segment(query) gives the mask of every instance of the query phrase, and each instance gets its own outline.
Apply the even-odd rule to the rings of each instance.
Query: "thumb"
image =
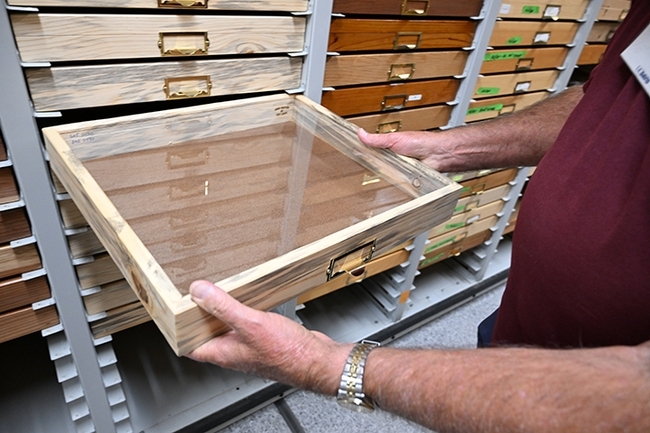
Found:
[[[357,133],[358,137],[362,143],[368,146],[373,147],[386,148],[390,147],[390,141],[386,139],[387,135],[385,134],[372,134],[367,132],[362,128],[358,128]]]
[[[258,313],[258,312],[242,304],[222,289],[207,281],[201,280],[193,282],[190,286],[190,294],[193,301],[203,309],[217,318],[236,331],[244,321]]]

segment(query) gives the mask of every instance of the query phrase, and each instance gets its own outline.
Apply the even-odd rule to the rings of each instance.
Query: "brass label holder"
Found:
[[[430,1],[428,0],[405,0],[402,2],[401,13],[403,15],[424,15],[428,12]]]
[[[327,281],[339,276],[346,274],[356,277],[361,276],[365,274],[365,264],[371,259],[376,247],[376,239],[360,246],[349,252],[336,257],[332,259],[326,273],[327,273]]]
[[[390,133],[400,131],[402,127],[402,121],[400,120],[395,120],[397,121],[386,122],[378,124],[377,128],[376,129],[376,133]]]
[[[184,8],[207,9],[208,7],[208,0],[158,0],[158,7],[165,8]]]
[[[561,13],[562,6],[558,5],[548,4],[546,6],[542,16],[543,19],[549,19],[554,21],[558,20]]]
[[[415,63],[404,63],[402,64],[391,64],[388,73],[388,81],[407,80],[412,78],[415,71]]]
[[[209,75],[203,76],[193,76],[185,77],[165,78],[165,83],[163,87],[167,100],[184,99],[202,97],[206,97],[211,95],[212,83]]]
[[[161,56],[192,56],[207,55],[210,44],[208,37],[208,32],[159,32],[158,46],[160,50]]]
[[[510,113],[516,111],[516,104],[506,104],[508,105],[503,105],[502,109],[499,111],[499,115]]]
[[[514,86],[513,93],[517,94],[520,93],[524,93],[529,91],[531,87],[531,81],[521,81],[523,82],[519,82]]]
[[[394,39],[393,46],[394,50],[407,49],[416,49],[420,47],[422,39],[422,32],[398,32]]]
[[[517,62],[515,69],[517,71],[526,71],[531,70],[534,62],[534,58],[523,58],[518,59]]]
[[[533,45],[546,45],[550,42],[551,32],[537,32],[534,37],[533,41]]]
[[[404,108],[408,99],[408,95],[404,94],[397,95],[385,95],[381,104],[381,110],[383,111],[394,110],[398,110]],[[392,101],[398,101],[396,102],[390,102]]]

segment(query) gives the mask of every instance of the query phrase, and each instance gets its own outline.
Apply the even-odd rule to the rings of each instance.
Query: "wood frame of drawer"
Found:
[[[455,214],[447,221],[435,227],[428,232],[430,237],[436,237],[453,230],[473,224],[474,222],[486,219],[498,213],[503,209],[505,202],[499,199],[483,205],[483,206],[473,208],[464,212]]]
[[[527,0],[504,0],[501,6],[501,10],[498,16],[502,18],[532,19],[577,20],[582,19],[591,0],[553,0],[549,2],[538,2]]]
[[[347,118],[348,121],[369,132],[380,133],[385,133],[401,131],[413,131],[428,130],[440,127],[448,124],[452,111],[452,107],[447,105],[438,105],[429,107],[410,109],[406,109],[393,112]]]
[[[6,149],[2,135],[1,130],[0,132],[0,161],[6,161],[8,158],[7,150]]]
[[[49,298],[51,294],[47,279],[44,275],[30,280],[20,276],[0,280],[0,313],[2,313],[15,309],[30,305],[36,302],[42,301]]]
[[[258,11],[277,11],[300,12],[306,11],[308,6],[308,0],[262,0],[253,2],[242,0],[196,0],[194,5],[183,6],[182,2],[170,0],[123,0],[8,0],[8,5],[19,6],[42,7],[82,7],[105,8],[127,8],[173,10],[228,10],[241,11],[245,10]]]
[[[506,49],[491,50],[487,52],[481,67],[480,73],[484,74],[531,71],[558,68],[563,65],[569,50],[567,47],[546,47],[542,48],[523,48],[518,50]]]
[[[537,71],[509,74],[503,74],[480,76],[477,81],[474,91],[473,98],[480,99],[513,94],[536,92],[553,88],[559,74],[558,70],[549,70],[545,71]]]
[[[586,42],[589,43],[607,43],[610,41],[620,24],[619,22],[606,22],[595,22],[592,27],[587,37]]]
[[[0,279],[2,279],[15,276],[38,269],[42,267],[40,256],[35,243],[14,247],[8,244],[0,246]]]
[[[457,243],[482,231],[491,229],[498,223],[499,217],[495,215],[482,220],[477,221],[472,224],[453,230],[434,237],[430,237],[425,247],[424,254],[427,255],[448,245]]]
[[[564,45],[572,43],[581,24],[570,22],[549,22],[545,21],[541,22],[527,21],[507,21],[503,20],[495,23],[494,29],[489,41],[489,45],[493,47],[507,47],[530,46],[553,45]]]
[[[452,257],[458,256],[465,251],[476,247],[486,242],[491,238],[492,233],[489,229],[468,237],[458,242],[447,245],[424,256],[424,258],[418,263],[418,269],[422,269],[429,266]]]
[[[0,212],[0,244],[1,244],[28,237],[32,234],[30,223],[28,219],[27,214],[24,208],[16,208],[14,209],[7,210]]]
[[[11,203],[20,200],[20,195],[14,174],[12,165],[5,167],[0,167],[0,204]]]
[[[24,336],[56,325],[60,322],[55,306],[52,305],[41,309],[35,310],[30,306],[14,310],[0,315],[0,343]]]
[[[547,98],[551,93],[543,91],[541,92],[534,92],[515,95],[492,98],[481,99],[470,103],[468,111],[464,121],[468,123],[495,118],[501,115],[520,110],[534,104]]]
[[[581,66],[588,65],[594,65],[599,63],[607,48],[607,44],[586,44],[583,48],[578,59],[576,64]]]
[[[463,181],[461,183],[462,188],[460,198],[461,198],[481,193],[485,191],[512,181],[514,180],[517,174],[518,170],[517,168],[510,168],[508,169],[500,170],[487,175]]]

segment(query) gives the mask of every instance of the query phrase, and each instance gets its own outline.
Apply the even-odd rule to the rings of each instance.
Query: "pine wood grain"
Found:
[[[547,71],[537,71],[508,74],[504,74],[480,76],[477,81],[472,98],[479,99],[512,94],[533,92],[552,89],[559,75],[559,71],[555,70],[549,70]]]
[[[539,70],[557,68],[563,65],[565,59],[569,49],[565,47],[545,47],[543,48],[505,49],[491,50],[487,51],[484,62],[482,64],[480,73],[485,74],[509,72],[519,72],[527,70]]]
[[[580,56],[576,64],[582,66],[590,65],[594,65],[599,63],[607,48],[607,44],[588,44],[583,47]]]
[[[59,323],[59,318],[55,306],[50,306],[37,310],[33,310],[30,306],[8,312],[0,315],[0,343],[7,341],[35,332],[51,327]]]
[[[102,285],[99,292],[86,296],[83,299],[87,313],[91,315],[103,312],[137,302],[139,303],[137,296],[131,288],[126,280],[122,279],[117,281]],[[141,305],[142,310],[146,312]]]
[[[429,236],[434,237],[458,228],[470,225],[477,221],[488,218],[498,213],[503,209],[505,202],[499,199],[480,206],[475,207],[456,214],[442,224],[435,227],[429,231]]]
[[[49,286],[45,275],[37,278],[25,280],[21,277],[16,277],[0,280],[0,314],[16,308],[22,307],[47,299],[51,296]]]
[[[0,212],[0,244],[28,237],[31,235],[31,228],[24,208],[18,208]]]
[[[465,17],[478,16],[483,4],[483,0],[460,0],[451,2],[444,0],[414,1],[394,0],[334,0],[333,5],[333,12],[345,14],[362,14],[395,15],[438,16],[459,17]]]
[[[385,133],[399,131],[413,131],[434,129],[448,124],[452,108],[447,105],[441,105],[422,108],[409,109],[372,115],[352,117],[347,118],[348,121],[370,132]]]
[[[138,325],[153,320],[139,302],[137,302],[116,308],[107,312],[107,317],[92,323],[91,328],[94,338],[98,339]]]
[[[459,242],[466,238],[481,232],[495,227],[499,219],[496,215],[494,215],[474,223],[445,233],[440,235],[429,238],[423,254],[427,255],[445,246]]]
[[[462,189],[461,192],[461,198],[480,193],[484,191],[504,184],[513,180],[514,180],[518,170],[515,168],[511,168],[498,171],[484,176],[461,182]]]
[[[0,246],[0,278],[5,278],[19,275],[23,273],[35,270],[41,268],[42,266],[39,254],[35,244],[29,244],[14,248],[9,245]]]
[[[8,0],[8,5],[42,7],[46,6],[53,7],[87,7],[110,8],[134,8],[147,9],[152,8],[171,11],[175,10],[228,10],[241,11],[245,10],[258,11],[293,11],[298,12],[307,10],[308,0],[258,0],[254,1],[240,0],[200,0],[198,3],[207,7],[200,8],[184,7],[180,5],[169,5],[161,7],[156,0]]]
[[[580,24],[572,22],[549,22],[545,21],[541,22],[529,21],[507,21],[504,20],[496,22],[488,44],[493,47],[509,47],[529,46],[536,45],[536,38],[539,41],[546,41],[543,45],[561,45],[570,44],[574,39]],[[548,33],[548,38],[542,36]]]
[[[88,226],[88,224],[76,205],[72,200],[68,199],[66,200],[58,201],[59,208],[63,223],[65,229],[70,229],[79,228]]]

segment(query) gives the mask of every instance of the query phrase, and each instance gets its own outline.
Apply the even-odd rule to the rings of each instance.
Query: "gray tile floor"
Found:
[[[284,398],[287,405],[293,413],[306,433],[332,433],[336,432],[357,433],[365,432],[382,433],[396,432],[405,433],[414,433],[429,432],[430,430],[386,412],[378,411],[371,414],[357,414],[339,407],[333,398],[302,391],[297,391]],[[391,347],[472,348],[476,346],[476,326],[498,306],[503,292],[502,286],[480,296],[444,315],[390,343]],[[276,405],[270,405],[221,430],[227,433],[259,432],[270,433],[291,433],[292,430],[284,420]]]

